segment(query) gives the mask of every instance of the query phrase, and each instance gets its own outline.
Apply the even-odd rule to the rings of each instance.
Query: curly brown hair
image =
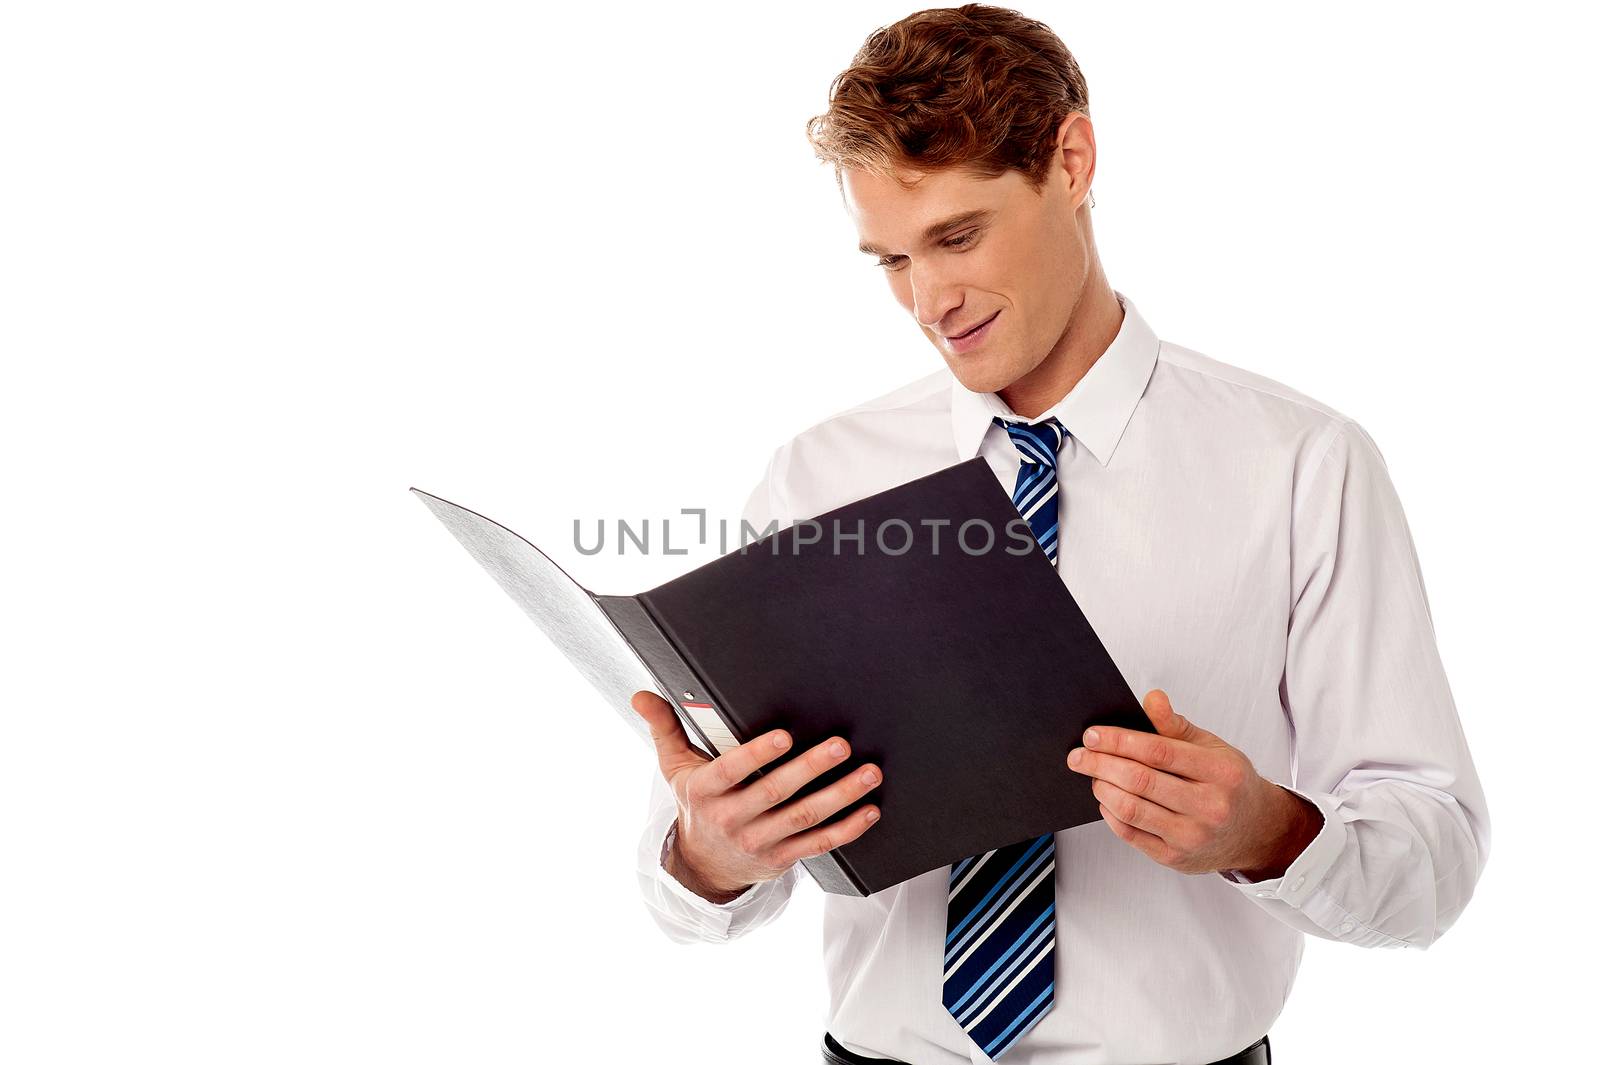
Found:
[[[807,120],[807,135],[819,159],[833,164],[837,181],[846,166],[886,178],[902,167],[923,172],[960,168],[991,178],[1017,169],[1036,193],[1048,175],[1060,122],[1073,111],[1089,114],[1087,85],[1074,57],[1049,27],[1010,9],[968,3],[960,7],[922,10],[874,31],[830,88],[828,111]]]

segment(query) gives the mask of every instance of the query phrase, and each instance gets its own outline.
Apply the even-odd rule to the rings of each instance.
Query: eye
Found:
[[[977,231],[969,231],[957,236],[949,238],[942,242],[943,247],[959,249],[969,246],[973,243],[977,235]],[[881,257],[877,262],[878,266],[888,269],[894,269],[904,257],[895,255]]]

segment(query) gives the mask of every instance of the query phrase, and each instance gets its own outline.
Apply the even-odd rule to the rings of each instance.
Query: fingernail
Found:
[[[772,741],[774,746],[779,749],[786,749],[790,742],[789,738],[783,734],[773,736]]]
[[[1068,760],[1068,764],[1073,767],[1077,767],[1082,764],[1083,756],[1083,748],[1075,748],[1069,752]]]
[[[1098,743],[1099,737],[1097,730],[1091,728],[1086,731],[1084,735],[1085,744],[1089,746],[1094,746]]]
[[[842,743],[836,741],[831,744],[829,748],[829,753],[835,757],[840,757],[844,755],[845,749]]]
[[[879,811],[876,809],[870,809],[865,813],[866,820],[870,823],[875,822],[879,817]]]
[[[875,785],[878,781],[877,775],[873,770],[869,769],[861,773],[861,779],[864,784],[869,785]]]

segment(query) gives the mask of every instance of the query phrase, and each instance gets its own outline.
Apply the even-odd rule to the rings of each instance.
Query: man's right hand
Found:
[[[878,819],[878,807],[869,805],[826,827],[815,827],[881,783],[881,771],[871,763],[803,798],[788,802],[801,787],[849,758],[849,744],[840,736],[826,741],[746,785],[742,783],[758,768],[785,754],[793,741],[784,730],[771,731],[711,759],[692,747],[672,705],[652,691],[637,691],[629,702],[648,723],[662,773],[678,802],[677,842],[668,857],[668,871],[688,888],[716,903],[730,901],[758,882],[775,879],[800,859],[821,854],[861,836]]]

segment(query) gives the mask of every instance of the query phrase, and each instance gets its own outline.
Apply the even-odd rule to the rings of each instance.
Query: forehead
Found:
[[[929,172],[898,171],[895,176],[877,176],[855,168],[846,168],[840,173],[844,204],[864,244],[877,245],[915,243],[928,227],[955,215],[971,211],[999,209],[1021,177],[1011,170],[993,179],[961,170],[945,170]]]

